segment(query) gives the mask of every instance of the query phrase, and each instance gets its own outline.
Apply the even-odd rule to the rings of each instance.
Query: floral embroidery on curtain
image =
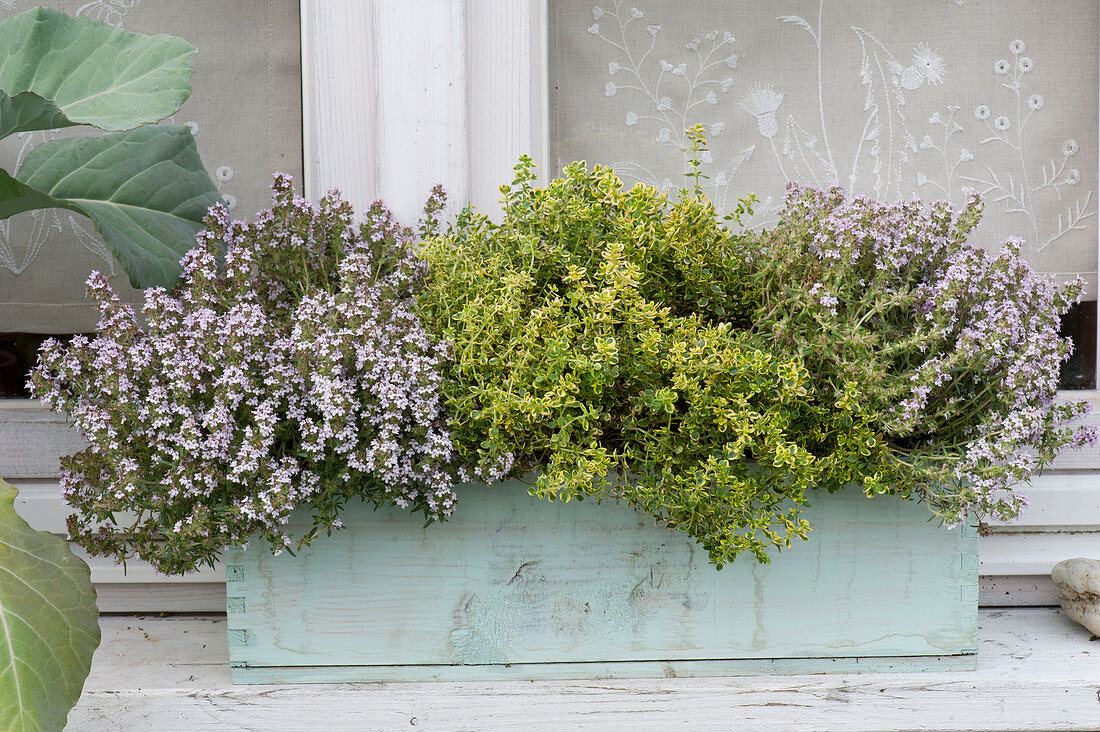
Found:
[[[983,193],[987,212],[975,243],[996,248],[1009,234],[1024,237],[1033,266],[1062,278],[1085,277],[1090,301],[1096,299],[1097,237],[1098,44],[1100,40],[1100,11],[1095,3],[1061,0],[1032,4],[993,0],[881,0],[871,3],[848,0],[697,0],[691,3],[556,0],[550,3],[551,151],[555,170],[575,159],[612,166],[627,183],[644,182],[667,190],[685,185],[684,128],[700,123],[706,128],[710,149],[703,159],[707,191],[720,209],[730,210],[738,197],[754,192],[761,201],[749,226],[766,226],[775,220],[787,181],[845,188],[884,199],[948,199],[961,204],[971,189]],[[1089,322],[1078,323],[1078,349],[1095,349],[1095,305]]]

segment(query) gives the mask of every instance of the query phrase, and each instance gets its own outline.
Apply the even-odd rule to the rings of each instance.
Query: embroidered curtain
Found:
[[[189,0],[66,0],[59,2],[24,2],[0,1],[0,19],[44,4],[74,15],[95,18],[126,30],[148,34],[166,33],[182,37],[198,49],[190,98],[170,121],[190,126],[207,169],[237,217],[246,219],[269,203],[269,187],[272,171],[288,172],[300,181],[302,162],[299,7],[297,0]],[[127,276],[102,243],[88,219],[64,210],[34,211],[0,222],[0,332],[67,333],[93,330],[97,317],[84,296],[84,281],[93,269],[112,275],[111,282],[124,298],[140,303],[141,293],[129,288]],[[35,144],[56,133],[36,132],[12,136],[0,144],[0,162],[10,172]],[[70,129],[60,134],[90,134]]]
[[[699,123],[705,127],[711,151],[704,156],[707,191],[721,210],[732,209],[738,197],[754,192],[761,201],[749,226],[766,226],[775,221],[787,180],[821,186],[838,185],[883,199],[949,199],[961,205],[972,188],[984,194],[987,215],[972,241],[995,248],[1010,234],[1023,237],[1032,266],[1066,280],[1079,275],[1087,279],[1089,301],[1097,295],[1098,4],[1070,0],[1024,3],[995,0],[705,0],[674,4],[642,0],[555,0],[550,3],[550,125],[552,166],[557,170],[575,159],[612,166],[627,183],[641,181],[667,189],[685,185],[684,129]],[[1081,386],[1091,386],[1095,346],[1095,305],[1070,317],[1077,342]]]

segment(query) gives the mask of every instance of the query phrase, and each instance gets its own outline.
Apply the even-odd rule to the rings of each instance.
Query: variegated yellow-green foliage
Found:
[[[90,669],[92,656],[100,641],[96,598],[87,564],[74,555],[62,538],[32,528],[14,511],[14,501],[18,491],[0,478],[0,729],[22,732],[63,729],[69,711],[77,702]]]
[[[821,457],[840,431],[856,440],[858,417],[852,403],[824,411],[806,398],[811,378],[799,358],[764,348],[764,340],[748,332],[759,299],[742,242],[721,225],[708,199],[685,191],[673,200],[649,186],[626,190],[610,170],[575,163],[545,189],[535,187],[531,160],[522,158],[514,184],[503,188],[504,217],[500,225],[469,209],[446,234],[426,239],[421,252],[430,265],[429,283],[419,302],[439,336],[452,341],[454,361],[445,389],[457,447],[466,465],[513,464],[515,474],[537,467],[541,472],[532,492],[551,499],[618,497],[697,538],[719,566],[745,551],[766,562],[769,547],[786,545],[809,530],[798,509],[826,472],[847,469]]]
[[[1083,402],[1055,402],[1059,368],[1072,347],[1059,333],[1059,319],[1081,291],[1081,282],[1062,287],[1032,271],[1011,238],[998,256],[965,244],[982,211],[976,197],[959,213],[948,204],[885,203],[792,185],[775,229],[737,236],[726,229],[699,188],[702,131],[689,129],[692,189],[668,196],[641,184],[627,191],[610,170],[574,164],[545,188],[534,187],[531,160],[521,160],[514,183],[503,188],[504,217],[499,225],[468,209],[446,235],[426,239],[423,250],[431,275],[419,302],[441,337],[454,343],[454,360],[445,390],[459,454],[469,464],[542,471],[533,492],[550,498],[619,497],[697,538],[719,566],[746,551],[765,562],[769,548],[784,546],[808,529],[799,512],[811,487],[832,491],[854,482],[869,496],[886,493],[925,500],[934,515],[947,523],[1013,517],[1026,500],[1012,489],[1064,449],[1095,443],[1095,428],[1073,424],[1088,408]]]

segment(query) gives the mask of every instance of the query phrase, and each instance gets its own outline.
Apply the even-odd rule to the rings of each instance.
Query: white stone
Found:
[[[1058,563],[1053,569],[1051,576],[1059,593],[1061,605],[1069,618],[1084,626],[1095,635],[1100,636],[1100,559],[1072,558]]]

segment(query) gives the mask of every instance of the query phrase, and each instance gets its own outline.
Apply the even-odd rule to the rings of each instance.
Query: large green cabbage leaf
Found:
[[[189,129],[170,125],[141,126],[175,113],[189,95],[195,48],[179,38],[166,35],[147,36],[125,32],[92,19],[72,18],[54,9],[38,8],[0,22],[0,135],[84,125],[123,131],[97,138],[51,140],[35,147],[14,176],[0,169],[0,220],[32,209],[63,208],[88,216],[135,287],[172,286],[178,278],[180,256],[193,247],[208,206],[223,200],[202,165]]]
[[[13,509],[18,490],[0,478],[0,729],[20,732],[63,729],[68,713],[79,698],[91,664],[92,656],[100,641],[96,597],[87,564],[73,554],[62,538],[31,528]]]
[[[34,208],[58,207],[72,210],[89,217],[136,287],[169,286],[179,276],[179,258],[195,245],[195,235],[203,228],[202,220],[209,206],[222,200],[215,186],[206,173],[189,130],[182,126],[158,125],[91,138],[73,138],[51,141],[38,146],[29,154],[14,178],[0,171],[0,219]]]
[[[37,8],[0,22],[0,137],[15,132],[49,129],[85,124],[108,130],[123,130],[154,122],[175,113],[189,95],[195,48],[179,38],[167,35],[147,36],[126,32],[94,20],[70,17],[54,9]]]

